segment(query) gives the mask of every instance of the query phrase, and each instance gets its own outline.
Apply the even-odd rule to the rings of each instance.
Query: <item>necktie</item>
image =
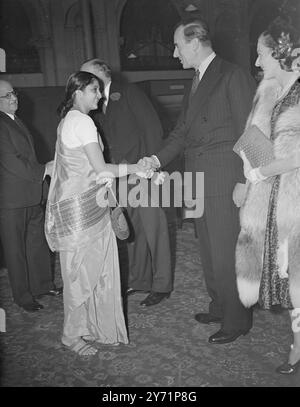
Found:
[[[199,70],[196,70],[193,78],[192,85],[190,93],[190,97],[192,97],[195,93],[197,89],[198,85],[200,81],[200,74]]]
[[[23,129],[24,129],[24,127],[20,119],[16,116],[14,116],[14,120],[18,125],[20,127]]]

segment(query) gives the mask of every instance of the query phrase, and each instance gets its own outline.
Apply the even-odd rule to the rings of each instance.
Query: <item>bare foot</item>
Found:
[[[71,350],[81,356],[86,356],[95,355],[98,351],[99,350],[92,346],[92,344],[86,342],[80,337],[75,340],[69,343],[66,339],[62,339],[62,343]]]

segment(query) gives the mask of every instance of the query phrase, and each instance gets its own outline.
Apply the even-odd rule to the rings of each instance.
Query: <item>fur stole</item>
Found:
[[[258,184],[250,186],[246,201],[240,213],[241,225],[241,231],[238,239],[236,251],[236,263],[237,283],[240,299],[245,306],[250,307],[258,301],[263,259],[264,240],[271,185],[265,181]],[[281,175],[277,204],[277,219],[279,246],[278,261],[283,277],[289,276],[291,300],[294,306],[300,302],[300,209],[300,168]],[[300,153],[300,103],[298,105],[288,108],[279,116],[274,129],[275,134],[274,151],[276,158],[287,158],[296,153]],[[269,126],[272,111],[276,98],[272,99],[276,92],[267,90],[270,88],[263,83],[261,89],[258,89],[258,98],[255,106],[249,117],[247,125],[256,124],[269,136],[271,128],[265,127],[265,132],[261,126]],[[288,274],[284,275],[284,270],[288,270]]]
[[[241,230],[236,247],[236,269],[238,290],[242,303],[248,307],[254,305],[258,299],[261,274],[262,270],[265,232],[271,186],[269,182],[262,182],[256,185],[250,185],[245,203],[240,211]],[[298,247],[299,253],[300,241],[300,169],[282,175],[279,191],[277,213],[278,236],[280,245],[289,254],[284,253],[284,261],[288,260],[288,264],[282,264],[285,268],[289,267],[289,276],[296,272],[296,265],[294,261]],[[300,151],[300,106],[296,106],[286,110],[277,120],[275,131],[274,153],[276,158],[290,157],[295,151]],[[247,122],[247,126],[255,124],[264,132],[266,136],[270,137],[271,114],[278,95],[278,84],[272,80],[264,80],[260,85],[254,99],[254,105]]]
[[[267,213],[270,193],[271,191],[271,184],[267,182],[263,182],[256,185],[250,185],[248,189],[246,201],[240,211],[240,220],[241,228],[253,235],[260,230],[265,229],[265,224],[267,217]],[[263,80],[258,87],[253,103],[253,108],[249,115],[246,126],[246,130],[250,125],[256,125],[269,139],[271,132],[271,115],[277,99],[279,86],[278,82],[272,79],[273,80]]]
[[[262,80],[258,87],[255,95],[253,101],[253,105],[246,124],[246,129],[252,125],[256,125],[268,138],[270,138],[271,128],[271,116],[273,108],[278,97],[279,91],[279,85],[277,81],[273,79],[266,80]]]

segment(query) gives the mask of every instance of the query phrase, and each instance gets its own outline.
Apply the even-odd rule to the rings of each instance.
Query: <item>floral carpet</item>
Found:
[[[292,377],[280,376],[273,370],[285,360],[292,339],[287,312],[273,313],[256,309],[254,313],[254,326],[250,333],[228,345],[212,345],[207,342],[208,337],[218,329],[218,325],[201,325],[192,318],[195,313],[207,309],[208,299],[203,279],[199,254],[192,224],[185,222],[182,229],[176,231],[176,245],[175,289],[169,299],[154,307],[141,308],[139,303],[146,295],[141,293],[129,297],[126,307],[130,344],[117,347],[107,346],[99,346],[99,352],[93,357],[81,357],[63,347],[60,342],[63,322],[63,305],[62,298],[45,297],[39,301],[46,307],[37,313],[31,314],[21,310],[12,301],[6,270],[0,272],[0,295],[1,305],[6,313],[6,332],[0,333],[1,349],[1,386],[6,387],[18,386],[31,387],[163,387],[230,387],[237,386],[248,387],[277,387],[300,386],[300,372]],[[57,285],[62,284],[58,263],[56,260],[55,277]]]

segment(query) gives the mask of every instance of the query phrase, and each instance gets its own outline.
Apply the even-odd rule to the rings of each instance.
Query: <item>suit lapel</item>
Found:
[[[0,113],[2,117],[11,127],[14,131],[13,132],[14,137],[12,137],[12,141],[18,151],[20,148],[20,144],[17,139],[17,137],[23,137],[29,145],[33,152],[35,153],[35,151],[33,141],[31,135],[25,126],[19,118],[18,117],[16,121],[16,115],[14,120],[6,114],[2,112],[0,112]]]
[[[30,133],[26,127],[20,119],[16,116],[14,122],[19,128],[26,137],[33,151],[35,151],[34,149],[34,145],[32,137]]]
[[[219,79],[222,75],[221,70],[221,59],[216,56],[205,72],[199,84],[195,93],[191,99],[186,109],[186,122],[188,129],[192,122],[199,111],[205,103],[210,94],[217,84]],[[188,99],[187,97],[186,103],[188,103]]]

